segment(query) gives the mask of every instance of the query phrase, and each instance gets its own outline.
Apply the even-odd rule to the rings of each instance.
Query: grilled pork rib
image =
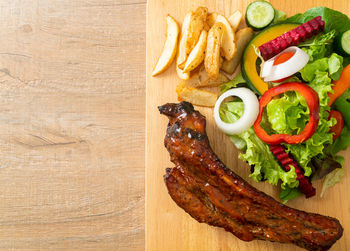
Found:
[[[328,250],[342,235],[343,229],[338,220],[334,218],[306,212],[290,208],[278,202],[271,197],[251,186],[222,163],[211,149],[205,130],[206,122],[205,117],[195,110],[189,102],[182,102],[178,104],[168,104],[158,107],[161,114],[168,115],[169,122],[164,143],[176,167],[167,170],[164,179],[170,195],[177,204],[198,221],[207,223],[211,225],[221,227],[230,232],[242,240],[249,241],[256,239],[285,243],[292,243],[300,247],[310,250]]]

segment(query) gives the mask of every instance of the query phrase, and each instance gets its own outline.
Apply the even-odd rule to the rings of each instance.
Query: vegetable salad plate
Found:
[[[147,7],[146,163],[146,250],[350,250],[350,174],[350,5],[348,1],[312,1],[306,0],[284,1],[176,1],[150,0]]]

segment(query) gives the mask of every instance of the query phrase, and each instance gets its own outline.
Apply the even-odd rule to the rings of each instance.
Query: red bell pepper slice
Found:
[[[335,118],[337,121],[337,123],[333,126],[330,128],[330,132],[333,133],[333,141],[337,139],[341,133],[344,126],[344,119],[342,113],[339,113],[341,112],[335,110],[331,110],[329,113],[329,118]]]
[[[317,128],[319,120],[319,99],[318,95],[312,88],[307,85],[303,83],[293,82],[282,84],[272,88],[265,92],[260,99],[259,104],[259,113],[257,118],[254,124],[254,129],[257,135],[260,139],[266,143],[271,144],[279,144],[283,143],[292,144],[298,144],[305,141],[311,137],[315,132]],[[310,113],[309,116],[309,121],[302,132],[298,135],[278,134],[273,134],[269,135],[260,125],[262,119],[263,111],[265,107],[272,99],[274,97],[288,91],[297,91],[300,95],[304,97],[309,108]]]

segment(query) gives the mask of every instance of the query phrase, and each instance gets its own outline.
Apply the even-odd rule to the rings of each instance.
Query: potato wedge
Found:
[[[204,65],[210,79],[217,79],[219,75],[220,63],[220,49],[222,41],[225,28],[224,24],[220,23],[215,23],[209,31],[207,41],[207,45],[205,58]]]
[[[179,82],[181,83],[177,86],[176,91],[177,92],[179,101],[186,101],[199,106],[213,107],[215,104],[218,97],[219,96],[215,93],[204,90],[199,89],[188,86],[187,86],[185,82]]]
[[[188,55],[187,52],[187,41],[189,38],[189,32],[191,20],[193,16],[194,15],[192,11],[188,13],[187,13],[185,17],[183,22],[180,36],[178,52],[177,61],[177,66],[186,61]]]
[[[180,79],[186,80],[190,78],[190,74],[188,73],[184,73],[183,70],[178,67],[179,64],[186,61],[188,54],[187,56],[186,47],[187,41],[189,34],[189,30],[191,19],[193,15],[193,14],[192,10],[191,12],[187,13],[184,19],[182,26],[179,43],[177,55],[176,64],[176,72]]]
[[[229,80],[223,73],[219,73],[219,75],[218,79],[214,80],[209,78],[209,77],[205,70],[191,76],[191,78],[185,81],[187,86],[190,86],[195,88],[212,87],[216,87],[228,82]]]
[[[242,13],[238,10],[234,12],[228,19],[229,23],[230,23],[234,33],[235,32],[236,32],[238,27],[240,24],[243,16]]]
[[[187,41],[187,53],[190,53],[197,43],[199,39],[201,32],[205,27],[208,11],[207,7],[198,7],[194,13],[191,20],[190,24],[189,33],[189,38]]]
[[[224,61],[222,66],[221,69],[227,73],[229,74],[233,74],[233,73],[239,64],[240,62],[245,48],[253,36],[254,32],[251,28],[246,28],[239,30],[236,34],[236,38],[237,52],[233,59],[229,61]]]
[[[209,25],[212,24],[218,23],[218,22],[222,23],[225,27],[222,44],[221,46],[222,54],[225,58],[227,60],[231,60],[234,56],[236,52],[236,46],[234,42],[235,40],[235,34],[230,23],[225,16],[222,15],[217,13],[213,13],[208,16],[207,21]]]
[[[224,34],[223,37],[222,46],[221,44],[222,53],[226,60],[231,60],[234,56],[236,52],[236,46],[234,42],[235,40],[235,34],[230,24],[226,18],[227,17],[221,16],[223,15],[218,15],[216,19],[216,22],[220,22],[224,24],[225,28]]]
[[[186,39],[184,38],[183,44],[179,45],[185,47],[185,53],[187,54],[181,55],[181,60],[179,60],[178,65],[180,69],[184,69],[186,62],[188,56],[197,43],[199,39],[202,30],[204,29],[206,21],[208,10],[206,7],[198,7],[195,12],[191,15],[188,28],[183,25],[182,33],[183,33],[187,32],[187,36]],[[185,25],[185,21],[184,19],[184,23]],[[188,30],[184,30],[184,28],[186,29]],[[186,15],[185,20],[187,17]]]
[[[177,66],[176,67],[176,71],[179,78],[183,80],[188,80],[190,77],[190,73],[186,73]]]
[[[191,52],[188,57],[183,71],[186,73],[188,73],[194,69],[199,65],[201,64],[205,57],[205,51],[207,43],[207,34],[208,34],[206,30],[202,30],[200,37],[196,45]]]
[[[174,59],[176,55],[178,38],[179,31],[179,27],[176,21],[169,15],[166,18],[167,24],[166,41],[164,45],[163,50],[152,73],[152,76],[155,76],[163,72],[170,67],[170,66]]]
[[[210,27],[211,27],[216,23],[216,19],[219,14],[214,12],[214,13],[209,14],[207,17],[207,22]]]
[[[204,26],[204,30],[206,30],[208,32],[209,31],[211,27],[209,26],[208,22],[205,22]]]

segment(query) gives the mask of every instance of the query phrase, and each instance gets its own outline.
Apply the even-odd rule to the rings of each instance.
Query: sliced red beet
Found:
[[[288,46],[287,42],[281,37],[277,37],[276,39],[280,46],[281,50],[283,50],[287,48]]]
[[[259,47],[260,52],[264,60],[268,60],[282,51],[288,47],[293,45],[297,45],[301,42],[305,41],[307,38],[311,38],[314,35],[318,34],[324,30],[325,22],[321,18],[321,16],[318,16],[313,19],[297,27],[266,43],[260,46]]]
[[[296,32],[298,33],[300,37],[300,41],[303,42],[306,40],[306,32],[304,28],[302,27],[304,26],[300,26],[296,28]]]
[[[309,178],[305,176],[303,171],[302,169],[292,157],[286,152],[284,147],[281,145],[270,145],[270,149],[271,151],[284,168],[286,171],[290,171],[290,166],[293,166],[297,175],[297,179],[299,182],[299,188],[302,193],[305,194],[306,198],[312,197],[316,194],[316,190],[312,185]]]
[[[306,36],[307,38],[311,38],[313,36],[313,32],[314,30],[312,26],[311,26],[309,22],[305,22],[307,23],[303,24],[303,26],[306,32]]]
[[[292,45],[298,45],[300,41],[300,37],[299,33],[295,30],[291,30],[289,33],[292,39]]]

